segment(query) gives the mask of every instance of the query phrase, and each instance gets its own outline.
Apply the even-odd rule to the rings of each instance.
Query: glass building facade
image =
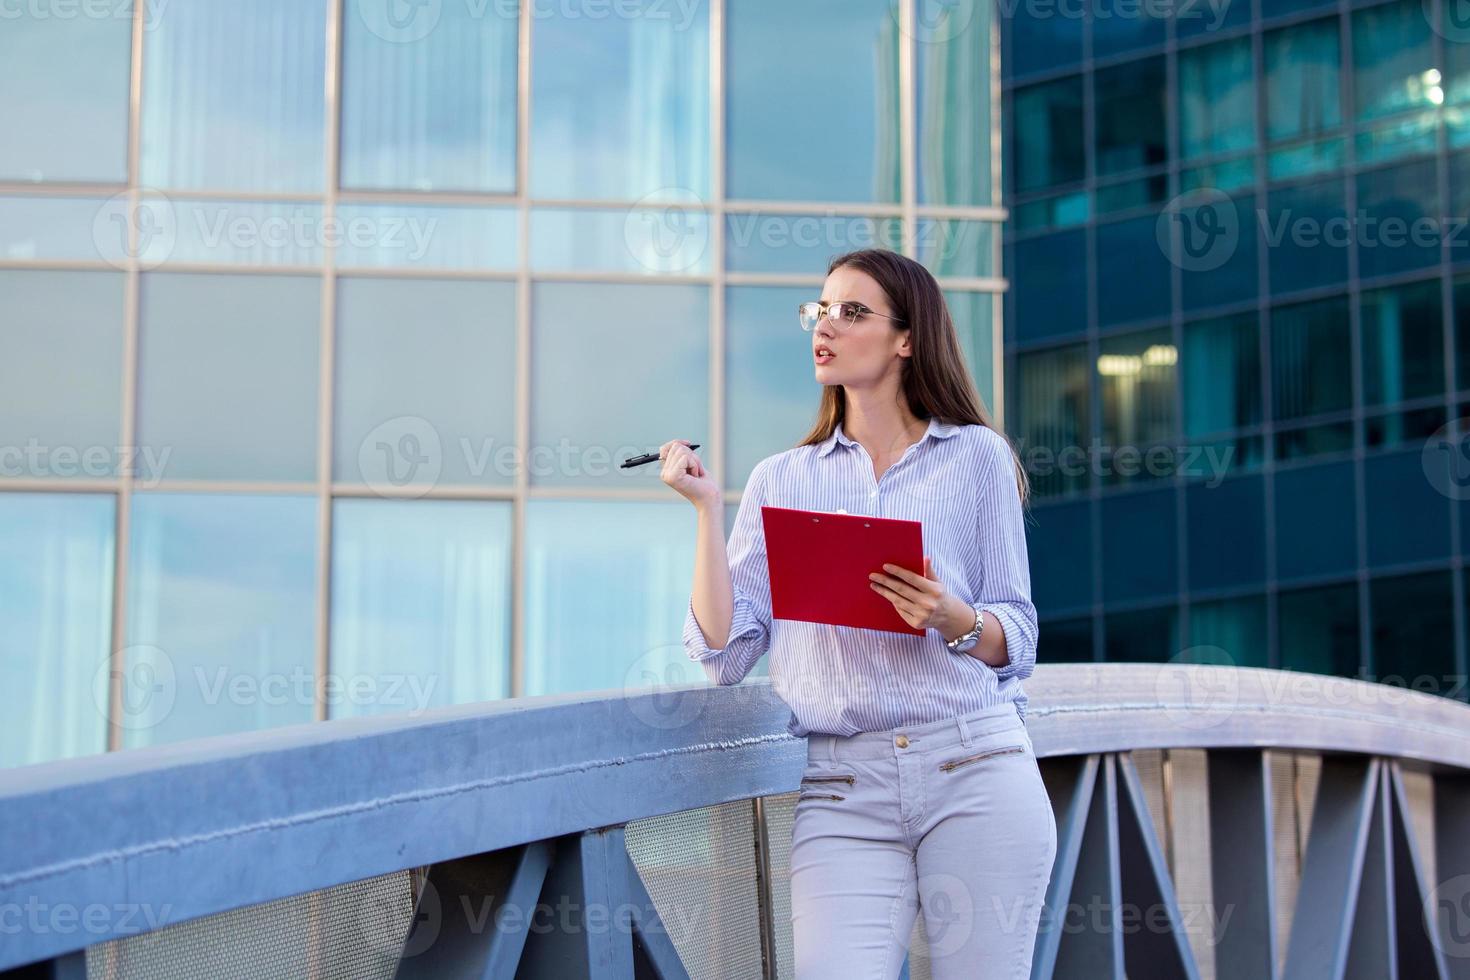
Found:
[[[813,0],[789,7],[750,0],[554,4],[396,3],[391,0],[175,0],[167,4],[28,4],[0,28],[0,244],[0,677],[10,709],[0,766],[301,722],[489,699],[703,680],[679,642],[693,568],[694,512],[647,467],[621,471],[618,461],[679,437],[693,440],[735,504],[754,463],[803,437],[820,401],[795,303],[817,295],[829,257],[868,244],[901,248],[941,277],[985,402],[1001,399],[999,77],[990,7],[980,2]]]
[[[1193,660],[1358,676],[1465,699],[1469,522],[1464,446],[1470,387],[1470,23],[1452,2],[1271,0],[1144,4],[1107,1],[1091,4],[1014,3],[1002,23],[1005,127],[1007,316],[1004,340],[1011,425],[1039,492],[1029,554],[1049,660]]]

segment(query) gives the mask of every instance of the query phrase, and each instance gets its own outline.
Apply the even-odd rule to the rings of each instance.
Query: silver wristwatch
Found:
[[[946,643],[951,651],[961,653],[970,651],[979,641],[983,630],[983,620],[982,607],[977,604],[973,606],[976,617],[975,625],[970,631]]]

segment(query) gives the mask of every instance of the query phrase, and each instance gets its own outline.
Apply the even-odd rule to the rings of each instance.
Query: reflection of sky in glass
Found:
[[[62,16],[63,5],[18,3],[6,6],[0,37],[0,92],[8,93],[0,105],[0,180],[122,182],[126,179],[131,17],[79,15],[97,6],[72,5],[72,17]],[[99,9],[131,11],[131,5],[105,4]]]
[[[317,386],[318,382],[320,282],[315,276],[240,276],[149,273],[142,280],[139,403],[139,440],[164,460],[164,476],[175,479],[314,480],[316,475]]]
[[[917,0],[915,7],[917,42],[915,49],[916,116],[918,164],[916,180],[919,203],[961,206],[983,206],[992,203],[990,85],[990,5],[982,0]]]
[[[796,312],[797,304],[820,296],[820,286],[807,288],[731,287],[726,290],[727,398],[727,471],[722,478],[726,488],[741,491],[758,460],[796,445],[814,423],[823,387],[816,381],[812,353],[812,334],[801,330]]]
[[[645,687],[657,683],[680,684],[706,681],[700,667],[688,659],[680,637],[693,577],[695,515],[691,504],[671,492],[672,502],[597,502],[532,500],[527,507],[525,589],[526,695]]]
[[[739,272],[770,272],[824,275],[834,255],[858,249],[879,247],[902,250],[901,219],[823,214],[792,215],[767,213],[730,213],[726,219],[726,265],[729,270]]]
[[[945,293],[945,299],[954,323],[959,343],[984,405],[993,421],[997,407],[994,400],[995,382],[994,351],[993,347],[994,293],[971,293],[950,291]]]
[[[656,463],[620,470],[621,459],[658,449],[665,442],[679,437],[708,447],[709,289],[701,285],[538,283],[533,286],[532,414],[531,483],[539,485],[664,488]]]
[[[397,480],[419,483],[508,485],[513,482],[515,461],[499,455],[515,441],[515,284],[507,282],[346,278],[339,281],[334,478],[378,487]],[[424,468],[410,475],[410,465]]]
[[[686,274],[701,274],[710,272],[710,220],[707,212],[696,209],[697,202],[687,201],[627,210],[590,210],[536,209],[531,214],[531,264],[532,270]]]
[[[301,191],[320,190],[323,180],[323,161],[326,4],[296,0],[195,0],[168,5],[166,13],[156,17],[146,39],[141,134],[142,182],[153,187]]]
[[[420,205],[401,203],[374,205],[342,203],[337,208],[341,234],[335,257],[338,267],[397,267],[513,269],[517,264],[518,216],[514,208],[492,208]]]
[[[11,450],[0,458],[0,477],[52,478],[77,476],[100,478],[113,475],[118,458],[124,275],[113,271],[0,271],[0,352],[0,391],[4,392],[4,408],[0,412],[0,446]]]
[[[517,16],[503,5],[448,1],[428,8],[436,19],[432,30],[415,39],[383,37],[368,25],[359,4],[348,4],[343,19],[341,178],[343,187],[424,190],[463,190],[514,193],[515,185],[517,46]],[[403,6],[411,19],[423,13],[410,5]]]
[[[511,506],[508,502],[344,499],[334,504],[332,576],[331,673],[341,678],[342,693],[330,707],[331,717],[415,711],[432,706],[497,699],[509,695],[511,564]],[[371,698],[352,693],[356,690],[375,694]]]
[[[727,9],[727,195],[736,200],[895,201],[899,198],[899,149],[897,55],[899,34],[888,0],[809,0],[797,6],[746,1],[731,3]]]
[[[19,260],[104,260],[115,264],[125,257],[126,242],[125,205],[115,207],[117,219],[110,218],[106,198],[40,197],[2,197],[0,201],[0,259]]]
[[[0,622],[0,686],[6,693],[5,735],[0,740],[0,767],[37,763],[106,750],[105,697],[96,698],[93,685],[100,668],[104,677],[111,627],[112,601],[114,498],[109,495],[0,493]]]
[[[561,7],[538,6],[533,26],[530,191],[535,198],[637,199],[665,188],[684,188],[706,199],[710,192],[710,162],[707,4],[639,5],[639,15],[595,17],[573,10],[560,17]]]
[[[317,501],[307,496],[142,493],[134,495],[128,563],[126,700],[123,718],[129,747],[308,721],[313,718]]]

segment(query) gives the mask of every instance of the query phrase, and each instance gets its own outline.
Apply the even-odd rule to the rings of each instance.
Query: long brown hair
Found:
[[[944,423],[984,425],[1004,436],[991,422],[965,362],[953,322],[937,281],[922,264],[886,249],[862,249],[838,256],[831,261],[827,275],[842,267],[852,267],[874,278],[892,305],[894,315],[904,321],[895,328],[910,330],[911,356],[902,360],[901,387],[911,412],[921,420],[936,417]],[[817,420],[809,434],[797,445],[810,445],[826,441],[846,416],[845,389],[840,385],[824,385]],[[1029,481],[1015,449],[1011,447],[1017,490],[1023,505],[1029,498]]]

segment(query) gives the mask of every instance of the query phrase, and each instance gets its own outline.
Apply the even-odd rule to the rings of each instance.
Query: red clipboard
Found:
[[[766,545],[773,618],[872,629],[922,636],[927,631],[910,626],[884,595],[871,587],[870,573],[881,572],[886,562],[923,574],[924,558],[921,522],[915,521],[761,506]]]

